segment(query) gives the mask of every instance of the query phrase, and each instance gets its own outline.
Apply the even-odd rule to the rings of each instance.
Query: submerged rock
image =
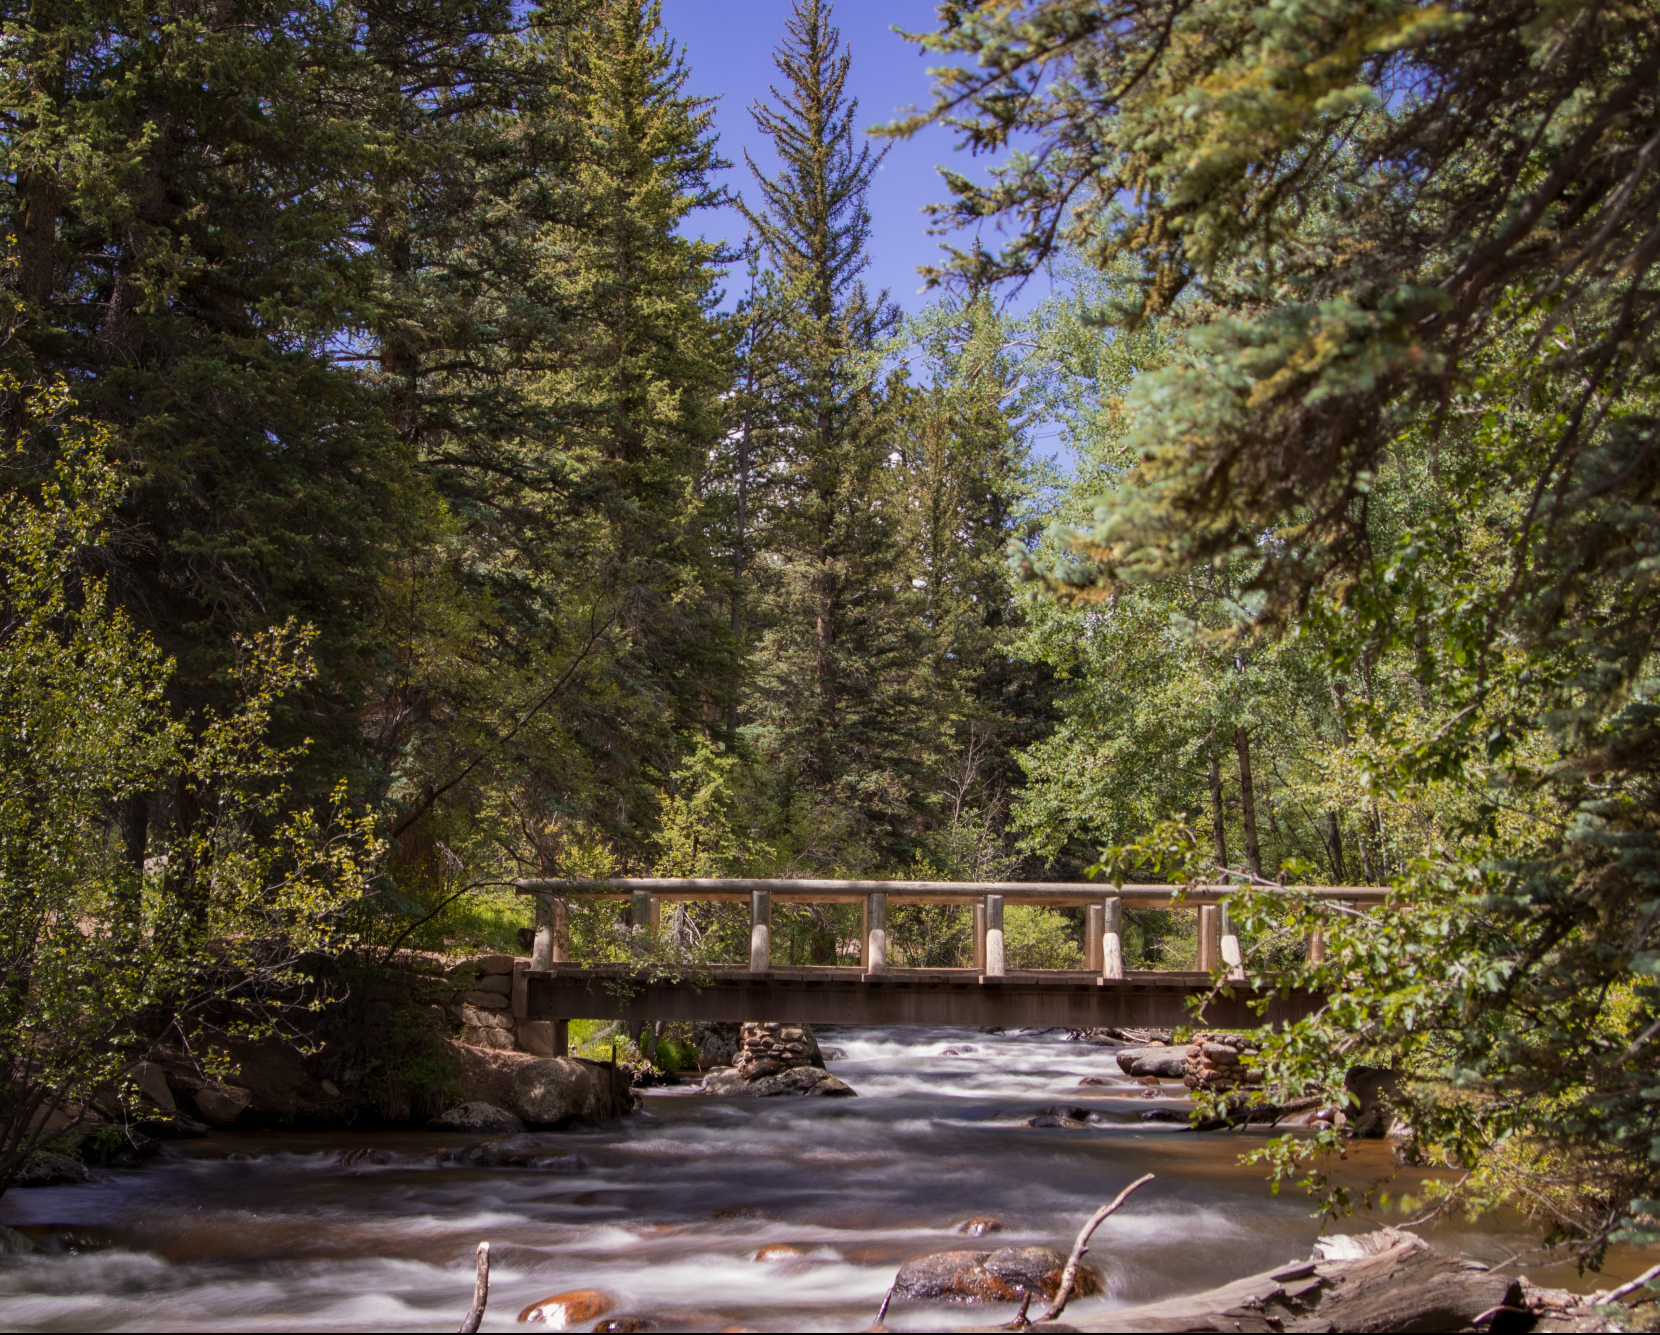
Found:
[[[972,1237],[978,1237],[1003,1231],[1005,1226],[1001,1220],[988,1216],[977,1216],[964,1221],[955,1229],[957,1233]]]
[[[428,1129],[442,1131],[462,1131],[488,1133],[512,1133],[526,1130],[523,1121],[514,1114],[487,1102],[474,1100],[449,1109],[428,1123]]]
[[[804,1066],[790,1069],[777,1074],[749,1080],[736,1070],[710,1072],[704,1079],[702,1088],[705,1093],[730,1096],[755,1097],[771,1097],[795,1095],[813,1097],[855,1097],[856,1091],[821,1068]]]

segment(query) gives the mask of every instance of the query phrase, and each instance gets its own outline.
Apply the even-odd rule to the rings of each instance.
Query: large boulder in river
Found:
[[[900,1268],[894,1284],[894,1296],[916,1300],[939,1300],[965,1303],[1018,1301],[1026,1293],[1049,1301],[1057,1294],[1067,1258],[1052,1249],[1040,1247],[1004,1248],[994,1252],[953,1251],[926,1256],[906,1263]],[[1086,1267],[1080,1266],[1075,1278],[1073,1293],[1084,1297],[1101,1291],[1100,1279]]]
[[[569,1120],[600,1121],[627,1113],[633,1106],[628,1069],[579,1058],[539,1058],[526,1053],[478,1048],[450,1040],[444,1045],[454,1062],[462,1101],[486,1103],[510,1112],[528,1123],[555,1123]]]
[[[705,1093],[749,1097],[773,1097],[794,1095],[816,1097],[852,1097],[857,1092],[821,1068],[808,1066],[789,1069],[780,1073],[751,1080],[746,1078],[736,1069],[711,1072],[703,1079],[702,1088]]]
[[[607,1064],[568,1057],[534,1058],[519,1066],[514,1076],[510,1106],[526,1123],[549,1125],[578,1121],[593,1123],[610,1119],[632,1108],[628,1071]]]

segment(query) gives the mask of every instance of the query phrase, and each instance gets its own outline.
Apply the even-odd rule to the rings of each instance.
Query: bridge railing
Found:
[[[1085,968],[1106,982],[1125,979],[1121,919],[1125,906],[1197,908],[1199,919],[1199,968],[1207,973],[1225,965],[1233,976],[1243,976],[1243,958],[1227,900],[1241,890],[1237,885],[1126,884],[1120,888],[1085,882],[949,882],[708,878],[622,878],[595,880],[524,878],[515,882],[518,893],[536,897],[536,927],[530,969],[544,972],[568,960],[568,902],[572,899],[629,901],[635,924],[659,926],[663,902],[747,902],[750,916],[750,974],[771,972],[773,903],[857,903],[861,905],[860,966],[867,976],[878,977],[889,972],[888,910],[890,902],[970,906],[974,915],[974,970],[986,979],[1007,976],[1003,915],[1006,905],[1085,908]],[[1299,887],[1285,892],[1350,908],[1382,903],[1388,892],[1384,887]],[[1315,932],[1307,943],[1311,959],[1323,958],[1322,934]]]

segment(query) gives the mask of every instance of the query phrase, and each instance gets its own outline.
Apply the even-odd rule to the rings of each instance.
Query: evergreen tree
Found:
[[[822,0],[796,0],[774,60],[784,83],[773,88],[774,104],[753,107],[756,124],[775,146],[780,170],[769,176],[750,160],[759,191],[758,205],[745,209],[769,264],[765,294],[769,335],[764,347],[776,370],[768,387],[766,541],[771,566],[749,711],[768,750],[799,771],[809,793],[828,798],[858,824],[874,822],[896,838],[915,795],[915,707],[907,689],[911,642],[897,555],[899,520],[890,461],[893,426],[888,395],[877,379],[878,343],[896,317],[884,298],[869,295],[861,281],[871,220],[865,194],[881,156],[855,139],[856,102],[845,91],[850,58]]]
[[[932,48],[980,56],[947,72],[935,109],[984,149],[1034,131],[1040,140],[988,185],[953,177],[959,219],[1016,218],[1018,237],[980,271],[1028,272],[1063,240],[1099,266],[1124,256],[1140,281],[1115,318],[1123,330],[1165,313],[1184,329],[1170,364],[1138,380],[1127,401],[1129,470],[1104,490],[1096,516],[1024,569],[1066,599],[1095,604],[1198,568],[1233,565],[1239,576],[1225,634],[1243,646],[1281,627],[1318,651],[1332,683],[1358,686],[1336,703],[1354,787],[1378,809],[1407,797],[1450,814],[1432,845],[1407,864],[1366,869],[1398,878],[1387,913],[1355,926],[1264,896],[1240,914],[1247,932],[1328,930],[1327,958],[1278,981],[1322,990],[1328,1005],[1273,1042],[1267,1079],[1336,1084],[1328,1055],[1411,1071],[1395,1103],[1423,1151],[1464,1169],[1457,1193],[1541,1211],[1595,1263],[1610,1240],[1656,1240],[1657,912],[1656,586],[1648,572],[1660,549],[1656,205],[1660,198],[1660,32],[1651,6],[1497,4],[1105,5],[1036,0],[1006,6],[949,6]],[[1303,1153],[1336,1150],[1332,1135],[1277,1147],[1282,1173]]]
[[[624,854],[638,850],[675,760],[676,741],[730,696],[733,655],[717,612],[725,575],[712,571],[698,485],[718,429],[718,397],[730,380],[728,340],[711,310],[720,257],[715,247],[677,235],[683,219],[718,199],[707,178],[717,163],[707,104],[684,94],[685,70],[652,5],[616,0],[570,17],[543,11],[537,32],[550,111],[564,118],[552,130],[523,132],[546,149],[526,165],[510,155],[509,189],[479,194],[485,241],[438,251],[436,273],[476,274],[481,293],[469,308],[471,325],[497,331],[504,350],[457,368],[453,356],[435,356],[424,392],[431,403],[474,401],[485,405],[467,419],[433,419],[421,446],[424,465],[448,500],[455,540],[442,579],[411,579],[423,648],[406,690],[420,698],[419,753],[408,758],[398,784],[411,815],[442,805],[420,842],[429,877],[439,866],[430,839],[473,840],[481,854],[553,872],[561,821],[597,820]]]

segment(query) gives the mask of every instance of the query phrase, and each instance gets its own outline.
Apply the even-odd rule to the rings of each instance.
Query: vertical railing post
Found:
[[[771,894],[767,891],[751,891],[751,920],[750,973],[765,973],[771,970]]]
[[[1239,939],[1228,904],[1225,900],[1219,907],[1218,914],[1220,933],[1220,954],[1222,963],[1227,966],[1229,979],[1243,979],[1242,952]]]
[[[1306,946],[1307,960],[1312,963],[1319,963],[1324,962],[1326,955],[1326,945],[1323,931],[1317,928],[1309,933]]]
[[[977,974],[984,974],[986,963],[986,935],[987,927],[986,908],[983,901],[975,903],[972,907],[974,945],[973,966]]]
[[[570,956],[569,903],[565,898],[561,897],[552,900],[552,963],[568,963]]]
[[[1085,936],[1085,967],[1092,972],[1099,974],[1102,970],[1103,956],[1104,911],[1102,906],[1093,904],[1086,907]]]
[[[535,924],[530,968],[543,972],[550,969],[555,959],[554,946],[555,927],[554,918],[554,900],[551,893],[535,893]]]
[[[866,895],[865,919],[867,924],[866,953],[867,958],[866,969],[869,974],[883,974],[888,968],[886,919],[887,893],[875,892]]]
[[[1101,978],[1111,980],[1122,980],[1125,976],[1122,942],[1122,899],[1118,896],[1108,896],[1103,899],[1102,910],[1103,923],[1102,942]]]
[[[996,894],[987,894],[985,898],[984,908],[986,924],[984,977],[1005,977],[1004,908],[1004,896]]]
[[[1219,959],[1219,932],[1218,911],[1215,905],[1202,905],[1198,911],[1199,918],[1198,967],[1201,972],[1213,972],[1217,967]]]
[[[870,958],[869,948],[870,914],[870,902],[868,894],[861,903],[860,913],[861,917],[859,934],[858,959],[859,965],[862,970],[868,970]]]
[[[631,914],[633,930],[640,933],[650,927],[651,920],[652,897],[648,891],[636,889],[631,892]]]

